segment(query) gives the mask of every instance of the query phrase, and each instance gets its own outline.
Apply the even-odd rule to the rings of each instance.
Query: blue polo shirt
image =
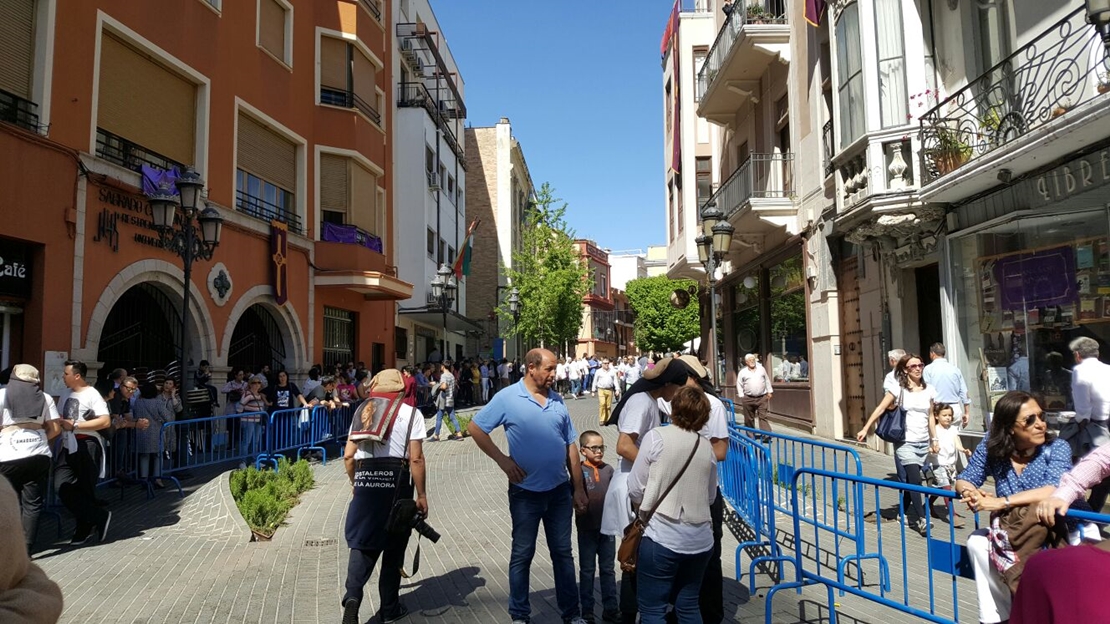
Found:
[[[569,480],[566,464],[568,446],[575,443],[578,435],[571,421],[567,407],[560,395],[549,389],[546,404],[542,407],[520,381],[495,394],[487,405],[472,419],[487,434],[500,426],[504,426],[509,445],[509,454],[527,476],[519,487],[529,491],[544,492],[564,484]]]

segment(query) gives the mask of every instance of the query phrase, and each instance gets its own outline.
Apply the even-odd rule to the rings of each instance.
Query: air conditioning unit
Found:
[[[421,64],[413,39],[406,38],[401,41],[401,56],[411,68],[419,68]]]
[[[428,189],[434,191],[440,190],[440,182],[438,174],[435,172],[430,171],[426,171],[428,185]]]

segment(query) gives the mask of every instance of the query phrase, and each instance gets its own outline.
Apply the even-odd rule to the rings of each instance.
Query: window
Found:
[[[704,63],[707,56],[707,48],[695,48],[693,52],[693,66],[691,75],[697,77]],[[695,102],[700,101],[700,94],[702,89],[695,86],[694,93]]]
[[[361,166],[356,162],[350,159],[349,163],[351,174],[351,193],[350,222],[367,232],[384,237],[384,211],[377,200],[378,193],[377,184],[377,176]]]
[[[449,175],[447,179],[447,194],[448,198],[452,203],[456,203],[456,182],[454,176]]]
[[[456,258],[455,255],[455,250],[453,246],[448,246],[447,263],[449,264],[453,264]]]
[[[674,199],[674,185],[672,181],[668,183],[668,225],[669,223],[668,232],[669,240],[673,241],[675,237]]]
[[[880,94],[880,108],[883,128],[904,125],[908,122],[908,104],[906,88],[906,70],[903,34],[901,0],[876,0],[876,27],[878,46],[878,79]]]
[[[376,87],[377,83],[377,68],[369,58],[354,44],[340,39],[323,36],[320,41],[320,102],[324,104],[355,109],[376,123],[381,123]]]
[[[399,359],[407,359],[408,334],[407,328],[397,327],[395,329],[395,357]]]
[[[445,262],[446,254],[446,243],[444,239],[440,238],[438,251],[437,262],[441,263]]]
[[[712,182],[711,161],[711,157],[698,157],[696,160],[696,174],[697,204],[699,212],[709,200],[712,195]]]
[[[257,45],[261,47],[282,63],[291,66],[292,62],[291,48],[292,26],[292,7],[281,0],[258,0],[257,15]]]
[[[98,141],[98,155],[123,165],[137,169],[139,164],[158,164],[157,159],[190,165],[195,163],[197,87],[156,61],[149,53],[140,51],[108,32],[103,32],[101,44],[97,113]],[[135,146],[144,153],[143,162],[124,162],[133,157]]]
[[[240,111],[238,118],[237,156],[237,209],[264,220],[278,219],[288,224],[294,232],[303,233],[299,217],[296,212],[295,200],[296,178],[296,145]]]
[[[864,97],[861,52],[861,35],[859,27],[859,4],[853,3],[843,10],[836,25],[837,58],[838,70],[838,94],[840,118],[840,144],[841,150],[864,134],[866,103]]]
[[[665,85],[665,137],[669,140],[671,136],[673,120],[673,104],[671,95],[672,91],[670,79]]]
[[[436,157],[435,152],[431,147],[426,145],[426,171],[429,173],[434,173],[436,170]]]
[[[35,4],[34,0],[2,0],[0,4],[0,40],[3,52],[0,56],[3,60],[0,64],[0,90],[27,100],[31,99],[32,76],[34,61],[34,18]]]
[[[322,220],[330,223],[343,224],[347,222],[349,203],[350,178],[348,168],[348,159],[343,157],[330,154],[321,154],[320,161],[319,183],[320,187],[320,206],[322,214]]]
[[[355,332],[355,313],[351,311],[325,306],[324,311],[323,332],[324,336],[323,353],[323,365],[327,367],[345,363],[354,360]]]
[[[427,238],[426,244],[428,257],[435,258],[436,244],[436,235],[434,231],[429,227],[426,234]]]

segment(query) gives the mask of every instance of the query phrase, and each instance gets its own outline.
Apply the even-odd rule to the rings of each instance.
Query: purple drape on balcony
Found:
[[[143,164],[141,167],[142,183],[143,192],[148,196],[152,196],[160,192],[160,187],[164,184],[169,193],[175,195],[178,193],[175,183],[180,176],[176,169],[165,170]]]
[[[322,224],[321,241],[360,245],[382,254],[383,248],[381,238],[377,236],[364,231],[354,225],[342,225],[325,222]]]

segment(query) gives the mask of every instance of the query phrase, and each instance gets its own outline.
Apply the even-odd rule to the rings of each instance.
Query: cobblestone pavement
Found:
[[[67,603],[62,622],[89,624],[102,622],[155,623],[281,623],[338,622],[347,557],[342,531],[350,489],[340,461],[315,466],[317,486],[306,494],[271,542],[255,542],[227,493],[227,472],[198,473],[184,482],[185,499],[167,488],[149,502],[138,488],[102,491],[114,513],[108,543],[74,549],[57,544],[41,547],[36,560],[62,588]],[[423,543],[420,576],[403,582],[401,596],[413,613],[404,621],[415,624],[510,622],[506,609],[508,591],[507,570],[511,536],[504,475],[469,441],[428,443],[430,523],[444,535],[438,544]],[[724,546],[726,621],[764,622],[764,592],[772,583],[767,575],[758,577],[758,596],[749,596],[746,588],[735,581],[734,557],[737,541],[727,530]],[[784,623],[827,621],[824,592],[807,588],[801,595],[783,591],[775,597],[772,621]],[[532,571],[533,623],[559,623],[550,564],[541,534]],[[885,622],[903,615],[848,596],[841,622]],[[597,427],[596,398],[568,402],[578,430]],[[886,477],[892,462],[885,456],[865,452],[868,475]],[[39,540],[65,539],[73,532],[70,522],[58,532],[55,521],[45,519]],[[366,623],[376,612],[376,574],[369,585],[361,616]],[[608,447],[614,449],[616,433],[612,426],[602,430]],[[504,445],[503,434],[494,438]]]

